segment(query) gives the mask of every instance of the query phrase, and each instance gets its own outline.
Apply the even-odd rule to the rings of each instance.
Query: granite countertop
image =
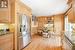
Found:
[[[75,45],[75,36],[67,37],[69,36],[65,35],[65,38],[69,40],[71,44]]]

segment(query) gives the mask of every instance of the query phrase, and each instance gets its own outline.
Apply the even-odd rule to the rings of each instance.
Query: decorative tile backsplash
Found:
[[[11,31],[9,32],[14,32],[15,26],[14,24],[0,24],[0,30],[5,29],[9,29]]]
[[[8,27],[8,25],[6,24],[0,24],[0,29],[7,29]]]

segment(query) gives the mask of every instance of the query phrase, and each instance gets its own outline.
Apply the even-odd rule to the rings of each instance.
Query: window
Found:
[[[69,21],[68,23],[68,16],[65,16],[65,31],[70,31],[71,32],[73,30],[71,29],[72,25]]]

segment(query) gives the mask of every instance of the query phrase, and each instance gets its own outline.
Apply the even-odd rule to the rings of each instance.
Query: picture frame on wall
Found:
[[[32,16],[32,21],[34,24],[35,26],[37,23],[37,17],[36,16]]]

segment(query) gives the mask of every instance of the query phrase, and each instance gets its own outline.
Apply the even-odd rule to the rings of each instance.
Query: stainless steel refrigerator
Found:
[[[19,16],[19,20],[18,31],[19,29],[18,36],[18,50],[20,50],[26,47],[31,41],[31,34],[30,36],[31,32],[31,28],[30,30],[31,27],[30,22],[31,24],[30,19],[31,18],[23,14],[20,14]]]

